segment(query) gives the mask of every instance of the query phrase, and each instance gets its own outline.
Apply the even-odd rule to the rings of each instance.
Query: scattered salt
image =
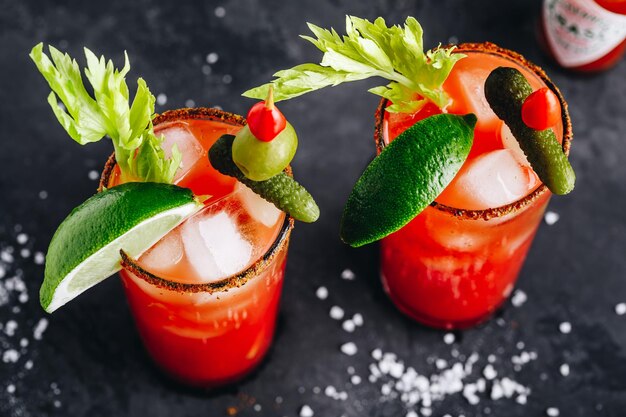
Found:
[[[445,333],[443,339],[444,343],[449,345],[454,343],[455,341],[455,335],[452,333]]]
[[[28,237],[25,233],[21,233],[17,235],[16,240],[18,244],[23,245],[27,243],[28,241]]]
[[[356,326],[354,322],[355,321],[348,319],[350,320],[345,320],[342,324],[342,328],[347,332],[351,333],[355,331]]]
[[[570,373],[570,368],[568,364],[562,364],[560,367],[560,371],[561,375],[565,377],[569,375]]]
[[[255,404],[253,407],[254,411],[259,412],[262,410],[262,406],[259,404]]]
[[[572,328],[571,323],[567,322],[563,322],[559,324],[559,328],[560,332],[564,334],[568,334],[571,332]]]
[[[189,99],[185,101],[185,107],[191,108],[195,107],[196,104],[194,100],[190,99]]]
[[[354,313],[352,320],[356,326],[360,327],[364,325],[364,321],[363,317],[360,313],[356,313],[355,315]]]
[[[33,332],[33,336],[35,340],[41,340],[44,333],[48,326],[48,320],[45,318],[41,318],[38,322],[34,328]]]
[[[552,225],[559,221],[560,217],[561,216],[557,213],[552,211],[547,211],[545,214],[544,219],[546,224],[551,226]]]
[[[15,335],[15,331],[18,327],[18,323],[14,320],[10,320],[8,321],[7,321],[4,327],[4,331],[6,335],[11,337]]]
[[[513,306],[517,307],[521,307],[527,300],[527,296],[525,292],[519,289],[516,289],[512,297],[511,298],[511,302]]]
[[[362,381],[361,377],[357,375],[353,375],[350,379],[351,383],[354,385],[359,385]]]
[[[342,344],[340,348],[343,353],[349,356],[352,356],[356,354],[358,350],[356,345],[352,342],[347,342],[349,343]]]
[[[233,78],[232,77],[230,74],[224,74],[222,78],[222,82],[225,84],[229,84],[231,83]]]
[[[33,260],[34,260],[35,264],[40,265],[42,265],[45,261],[45,255],[41,252],[37,251],[39,252],[35,252]]]
[[[626,314],[626,303],[621,302],[623,303],[619,303],[615,306],[615,310],[616,314],[621,316]]]
[[[493,366],[494,365],[489,364],[484,367],[483,372],[483,376],[488,380],[492,380],[496,378],[497,376],[497,372]]]
[[[329,293],[327,288],[323,286],[320,286],[316,291],[316,297],[321,300],[326,300],[328,297]]]
[[[214,64],[218,61],[219,57],[218,53],[212,52],[206,55],[206,62],[209,64]]]
[[[225,17],[226,13],[225,7],[219,6],[215,8],[214,13],[216,17],[221,18]],[[304,417],[303,415],[302,417]]]
[[[345,280],[353,280],[355,279],[355,275],[353,271],[349,269],[344,269],[341,274],[341,278]]]
[[[301,417],[312,417],[314,416],[314,412],[311,407],[307,405],[303,405],[300,410],[299,415]]]
[[[546,415],[550,417],[558,417],[560,414],[560,412],[558,408],[554,407],[549,407],[546,411]]]
[[[1,251],[0,252],[0,258],[3,262],[8,263],[10,264],[14,262],[14,258],[12,254],[12,249],[7,248]]]
[[[7,349],[3,354],[2,359],[4,363],[15,363],[19,360],[20,356],[20,354],[17,350],[13,349]]]
[[[159,93],[156,98],[156,104],[160,106],[162,106],[166,104],[167,102],[167,95],[163,93]]]
[[[339,320],[343,319],[344,315],[344,311],[341,307],[337,306],[332,306],[329,313],[330,317],[335,320]]]
[[[38,195],[38,197],[42,200],[43,200],[47,199],[48,195],[48,192],[45,190],[41,190]]]
[[[10,394],[11,394],[15,393],[16,389],[15,385],[14,384],[10,384],[6,387],[6,391]]]

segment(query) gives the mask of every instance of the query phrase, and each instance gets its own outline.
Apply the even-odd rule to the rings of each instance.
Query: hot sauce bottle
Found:
[[[562,67],[579,72],[596,72],[605,70],[617,64],[626,49],[626,0],[543,0],[542,19],[540,31],[543,43],[550,54]]]

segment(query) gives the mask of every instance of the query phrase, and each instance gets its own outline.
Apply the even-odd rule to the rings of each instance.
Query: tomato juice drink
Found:
[[[182,154],[182,162],[173,183],[190,189],[196,194],[206,197],[203,209],[173,230],[136,260],[123,255],[121,277],[133,316],[147,351],[160,368],[175,379],[189,385],[208,388],[235,382],[251,372],[262,360],[272,343],[283,280],[289,239],[293,220],[233,178],[221,174],[213,169],[207,157],[208,148],[223,134],[234,134],[246,123],[242,117],[213,109],[185,109],[163,113],[154,120],[156,134],[165,136],[162,146],[168,157],[174,143]],[[108,162],[102,177],[102,185],[113,186],[123,182],[113,155]]]
[[[389,102],[383,99],[377,113],[375,139],[379,152],[392,140],[413,124],[431,115],[443,112],[455,114],[475,113],[478,119],[474,134],[474,141],[468,158],[455,178],[434,202],[403,228],[383,239],[381,243],[381,275],[385,291],[400,310],[414,319],[430,326],[450,329],[467,327],[485,320],[506,300],[512,290],[551,195],[534,172],[509,129],[492,111],[484,96],[484,83],[490,72],[500,66],[514,67],[521,71],[535,90],[547,86],[558,96],[561,105],[562,119],[553,129],[564,150],[568,152],[572,134],[567,106],[560,93],[541,69],[529,63],[519,55],[491,44],[463,44],[456,50],[468,56],[457,62],[443,87],[452,100],[443,110],[430,103],[415,114],[389,113],[384,110]]]

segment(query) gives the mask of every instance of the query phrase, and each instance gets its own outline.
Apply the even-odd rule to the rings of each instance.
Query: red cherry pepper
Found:
[[[522,106],[522,119],[527,126],[536,130],[544,130],[556,125],[561,117],[561,113],[560,104],[555,94],[549,88],[545,87],[534,92],[527,97]]]
[[[269,142],[273,140],[286,126],[286,120],[284,116],[274,104],[273,95],[273,89],[270,85],[268,95],[265,101],[259,102],[252,106],[247,115],[247,123],[252,134],[260,141]]]

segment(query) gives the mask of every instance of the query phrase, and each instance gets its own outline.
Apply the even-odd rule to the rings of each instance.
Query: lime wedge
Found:
[[[380,239],[400,229],[434,201],[455,176],[468,156],[473,140],[473,129],[476,122],[476,116],[472,114],[461,116],[446,114],[439,114],[425,119],[410,127],[394,140],[371,162],[357,182],[348,200],[343,214],[340,234],[343,241],[354,247],[362,246]]]
[[[40,303],[47,312],[51,313],[85,291],[121,269],[120,260],[121,248],[131,257],[137,257],[185,219],[202,208],[202,204],[196,201],[190,190],[172,185],[152,183],[127,183],[107,190],[95,195],[73,210],[56,231],[49,246],[46,261],[44,279],[40,292]]]

